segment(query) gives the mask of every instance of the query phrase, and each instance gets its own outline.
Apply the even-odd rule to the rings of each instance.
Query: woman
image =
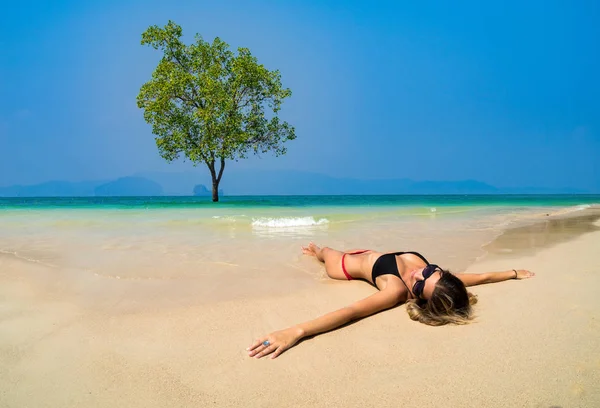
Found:
[[[476,304],[477,298],[468,292],[465,287],[514,279],[530,278],[535,274],[526,270],[514,270],[476,274],[452,274],[436,265],[429,263],[420,253],[412,252],[382,253],[370,250],[360,250],[341,252],[327,247],[321,248],[311,242],[307,247],[302,247],[302,253],[313,256],[325,264],[327,274],[330,278],[345,280],[361,279],[370,282],[380,291],[351,305],[327,314],[316,319],[272,333],[257,340],[247,349],[249,356],[260,358],[269,354],[273,359],[303,338],[311,336],[337,328],[353,320],[359,319],[393,307],[401,303],[407,302],[407,310],[411,319],[435,326],[451,323],[456,324],[466,324],[473,318],[471,305]]]

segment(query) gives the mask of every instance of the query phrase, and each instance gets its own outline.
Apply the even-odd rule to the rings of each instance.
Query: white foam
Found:
[[[308,216],[306,217],[290,217],[268,218],[253,218],[252,223],[252,227],[265,228],[284,228],[307,227],[324,225],[329,223],[328,219],[322,218],[316,221],[314,217]]]
[[[243,214],[240,215],[215,215],[211,217],[212,219],[224,221],[229,222],[237,222],[238,220],[238,218],[244,218],[247,216]]]
[[[18,259],[19,259],[30,262],[37,263],[48,266],[52,267],[56,267],[56,265],[44,262],[40,260],[21,255],[15,251],[5,250],[0,249],[0,253],[12,256]]]

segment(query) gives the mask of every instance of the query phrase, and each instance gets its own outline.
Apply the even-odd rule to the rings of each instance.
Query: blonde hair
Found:
[[[467,291],[465,286],[460,279],[453,275],[448,271],[443,271],[441,277],[437,283],[432,293],[431,299],[427,300],[417,299],[412,299],[408,301],[406,306],[409,317],[413,320],[432,326],[439,326],[447,324],[468,324],[474,317],[472,308],[471,306],[477,303],[477,297]]]

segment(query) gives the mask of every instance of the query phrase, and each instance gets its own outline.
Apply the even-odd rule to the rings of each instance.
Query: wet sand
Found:
[[[230,281],[202,279],[157,280],[109,279],[103,275],[84,275],[73,269],[52,267],[5,254],[0,257],[0,407],[154,407],[177,406],[260,407],[266,406],[343,407],[397,406],[576,407],[600,406],[600,296],[599,226],[596,214],[585,210],[579,214],[551,216],[529,226],[508,230],[485,248],[490,254],[468,268],[468,273],[523,268],[536,271],[536,278],[481,286],[470,289],[479,296],[476,322],[466,326],[429,327],[409,320],[404,305],[302,342],[275,360],[248,358],[245,349],[255,337],[313,318],[374,293],[375,289],[365,283],[322,280],[322,266],[288,248],[295,273],[282,281],[281,272],[273,271],[247,277],[248,271],[223,265],[213,272],[233,274]],[[218,293],[236,291],[236,296],[219,297]],[[216,293],[212,298],[198,297],[198,293]],[[265,255],[254,247],[256,258]]]

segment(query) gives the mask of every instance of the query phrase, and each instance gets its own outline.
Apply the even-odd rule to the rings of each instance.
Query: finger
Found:
[[[249,352],[249,356],[252,357],[264,350],[267,347],[261,344],[260,346],[253,350]]]
[[[286,348],[282,346],[278,348],[277,349],[273,354],[272,354],[270,358],[273,359],[277,358],[285,349]]]
[[[536,273],[534,273],[530,271],[525,270],[524,273],[523,278],[530,278],[536,275],[534,274]]]
[[[272,344],[268,347],[267,347],[262,351],[255,356],[255,358],[261,358],[273,352],[277,347],[277,346]]]
[[[249,347],[245,350],[249,351],[253,350],[263,344],[263,342],[267,339],[265,338],[261,338],[263,339],[258,339]]]

